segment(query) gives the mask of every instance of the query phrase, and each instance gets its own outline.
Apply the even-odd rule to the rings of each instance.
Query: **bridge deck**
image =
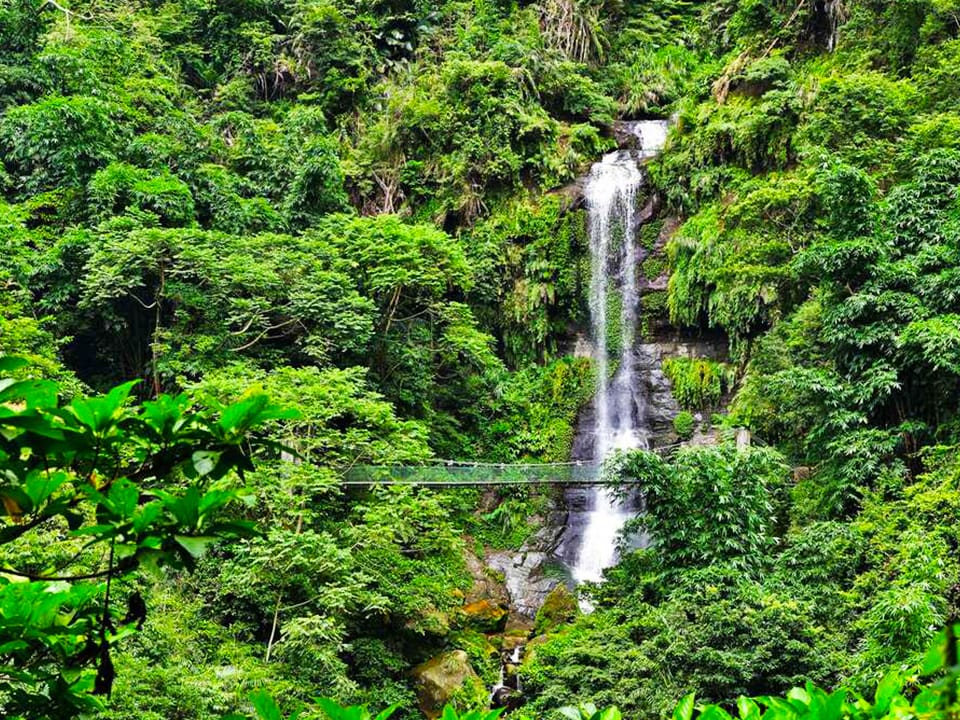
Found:
[[[568,486],[585,485],[626,485],[639,484],[638,479],[625,480],[603,474],[599,463],[574,461],[553,463],[498,463],[444,460],[433,460],[421,465],[365,466],[354,466],[345,471],[341,486],[406,485],[428,487],[466,487],[508,485],[559,485]],[[680,444],[653,449],[656,453],[667,454]]]

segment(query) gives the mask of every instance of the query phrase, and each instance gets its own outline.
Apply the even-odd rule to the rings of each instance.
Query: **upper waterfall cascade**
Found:
[[[585,188],[591,263],[590,293],[589,298],[593,357],[598,379],[592,414],[586,421],[592,422],[590,459],[601,462],[615,451],[649,447],[649,430],[646,418],[646,392],[643,378],[638,377],[633,350],[637,333],[640,307],[638,276],[641,251],[637,243],[637,196],[647,177],[641,161],[655,156],[665,145],[667,121],[641,121],[628,124],[627,129],[638,138],[638,150],[619,150],[606,155],[592,167]],[[573,531],[579,537],[571,570],[575,582],[602,580],[602,571],[616,563],[618,536],[631,515],[630,508],[612,496],[603,486],[590,488],[584,508]]]

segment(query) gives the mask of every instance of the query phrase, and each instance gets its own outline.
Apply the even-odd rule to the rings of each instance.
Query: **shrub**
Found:
[[[675,431],[681,440],[688,440],[693,436],[695,428],[695,417],[688,411],[684,410],[677,414],[673,421],[673,426]]]

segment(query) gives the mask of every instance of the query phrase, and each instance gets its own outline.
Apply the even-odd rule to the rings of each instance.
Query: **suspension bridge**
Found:
[[[418,465],[356,465],[346,470],[340,484],[344,486],[386,486],[405,485],[427,487],[479,487],[505,485],[560,485],[564,486],[627,485],[640,483],[634,479],[623,479],[602,472],[603,464],[589,461],[575,461],[540,463],[501,463],[439,459],[432,459]],[[677,443],[650,449],[661,456],[669,456],[684,443]]]
[[[390,486],[405,485],[427,487],[480,487],[504,485],[520,486],[525,485],[595,486],[600,485],[621,486],[639,484],[640,480],[620,477],[602,472],[603,464],[591,461],[575,461],[536,463],[503,463],[441,459],[429,459],[418,465],[353,465],[345,471],[340,484],[344,486]],[[743,450],[756,441],[746,429],[738,428],[728,432],[727,438],[734,441],[738,450]],[[688,442],[678,442],[648,449],[666,459],[682,447],[689,446]]]

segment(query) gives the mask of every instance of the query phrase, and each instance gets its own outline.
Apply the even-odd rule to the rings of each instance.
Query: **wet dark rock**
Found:
[[[515,710],[522,706],[524,702],[524,698],[523,693],[513,688],[505,687],[499,687],[493,693],[491,697],[491,707],[495,709],[502,708],[509,710]]]
[[[557,493],[544,517],[544,523],[517,552],[504,551],[492,552],[486,558],[487,566],[501,574],[508,598],[510,613],[506,628],[507,634],[527,634],[532,627],[533,620],[548,594],[559,584],[568,578],[568,573],[557,553],[567,520],[567,515],[562,496]]]
[[[564,186],[551,190],[549,194],[560,197],[562,210],[566,212],[581,209],[584,205],[584,188],[586,181],[586,177],[581,177]]]

